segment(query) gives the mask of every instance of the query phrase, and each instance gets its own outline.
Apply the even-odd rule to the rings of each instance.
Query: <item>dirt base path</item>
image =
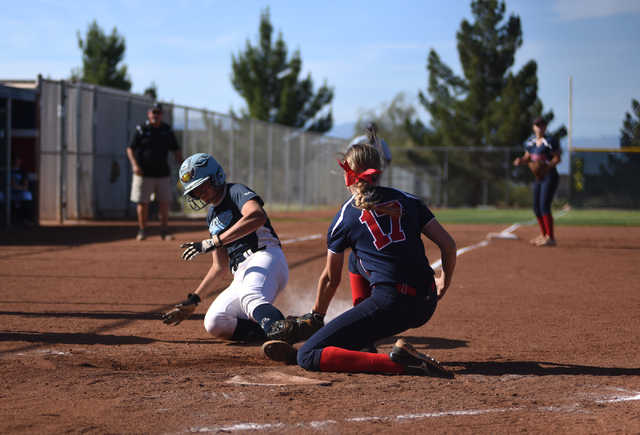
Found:
[[[191,318],[174,328],[161,323],[161,315],[193,291],[210,266],[206,258],[182,262],[180,244],[206,237],[203,221],[174,221],[175,241],[163,242],[154,233],[144,242],[136,242],[134,223],[99,223],[0,230],[0,407],[0,433],[249,433],[254,434],[355,433],[640,433],[640,294],[639,290],[640,228],[557,227],[557,248],[534,248],[527,241],[537,234],[534,226],[516,229],[519,240],[495,240],[459,255],[454,282],[429,324],[401,335],[420,350],[435,357],[455,374],[454,379],[385,375],[306,372],[297,366],[285,366],[262,357],[259,345],[227,343],[210,338],[201,323],[211,300],[206,300]],[[286,314],[303,314],[311,308],[318,277],[325,263],[328,214],[271,215],[291,268],[290,284],[275,304]],[[476,246],[507,226],[445,225],[460,248]],[[346,277],[328,314],[331,318],[351,305]],[[398,336],[378,343],[379,352],[388,352]],[[432,263],[440,258],[433,245],[427,245],[427,255]]]

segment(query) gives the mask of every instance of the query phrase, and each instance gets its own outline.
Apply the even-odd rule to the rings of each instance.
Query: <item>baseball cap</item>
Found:
[[[155,102],[149,109],[149,111],[153,111],[155,112],[160,111],[158,112],[163,112],[163,107],[161,103]]]
[[[547,125],[547,121],[542,117],[538,117],[534,119],[533,124],[534,125]]]

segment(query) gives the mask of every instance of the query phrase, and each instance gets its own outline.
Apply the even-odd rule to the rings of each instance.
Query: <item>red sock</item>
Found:
[[[371,296],[371,287],[369,282],[365,278],[358,274],[356,274],[349,272],[353,303],[353,306],[355,306]]]
[[[552,215],[550,214],[546,214],[542,216],[546,229],[546,234],[548,234],[550,238],[550,239],[554,240],[553,219]]]
[[[336,347],[328,347],[323,349],[320,361],[320,371],[327,372],[376,373],[403,373],[404,371],[402,364],[393,362],[387,354],[375,354],[348,350]]]
[[[542,236],[543,235],[547,235],[547,231],[543,217],[537,217],[538,222],[541,229]]]

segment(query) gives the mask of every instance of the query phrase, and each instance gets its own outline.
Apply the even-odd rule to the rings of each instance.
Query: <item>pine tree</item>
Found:
[[[304,80],[298,80],[302,65],[300,53],[297,49],[288,61],[288,51],[281,32],[272,46],[273,28],[270,21],[269,8],[261,13],[258,44],[254,46],[247,40],[245,50],[236,56],[232,54],[232,64],[233,72],[231,78],[232,85],[245,100],[248,107],[241,110],[242,116],[322,133],[330,130],[333,124],[331,108],[323,116],[323,108],[331,103],[333,96],[333,88],[328,87],[326,80],[315,95],[313,89],[313,82],[310,74]]]
[[[473,0],[471,6],[474,22],[463,20],[456,36],[463,77],[457,76],[450,67],[443,63],[435,50],[431,50],[428,57],[427,69],[429,73],[427,95],[420,91],[418,96],[420,102],[431,115],[430,125],[426,126],[421,122],[407,122],[407,128],[416,142],[425,146],[510,147],[524,144],[532,134],[532,120],[538,116],[544,116],[550,124],[554,117],[553,110],[543,114],[543,103],[538,99],[537,63],[532,59],[516,72],[512,71],[516,52],[523,42],[520,18],[512,14],[505,20],[506,8],[504,0]],[[470,202],[475,205],[480,181],[504,176],[504,170],[490,172],[489,167],[500,167],[499,163],[490,161],[492,157],[485,155],[482,160],[470,153],[457,154],[451,163],[457,175],[465,177],[474,187]],[[566,128],[562,126],[557,130],[549,133],[558,140],[566,135]]]
[[[131,90],[131,81],[127,74],[127,65],[120,64],[124,58],[125,46],[124,36],[118,35],[116,27],[108,37],[95,21],[89,25],[84,41],[78,30],[77,34],[79,47],[82,51],[82,70],[78,69],[72,72],[72,77],[84,82],[97,84],[125,90]]]
[[[636,100],[632,98],[632,112],[635,116],[634,120],[631,113],[626,112],[624,121],[623,122],[623,127],[621,130],[620,145],[622,148],[635,147],[640,147],[640,103]]]

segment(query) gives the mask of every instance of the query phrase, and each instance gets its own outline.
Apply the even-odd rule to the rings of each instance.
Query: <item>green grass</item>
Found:
[[[478,209],[466,208],[464,209],[439,209],[433,210],[436,217],[440,223],[483,224],[506,224],[523,223],[536,219],[531,209]],[[556,225],[587,226],[640,226],[640,211],[599,210],[573,209],[565,213],[562,209],[553,210]]]

